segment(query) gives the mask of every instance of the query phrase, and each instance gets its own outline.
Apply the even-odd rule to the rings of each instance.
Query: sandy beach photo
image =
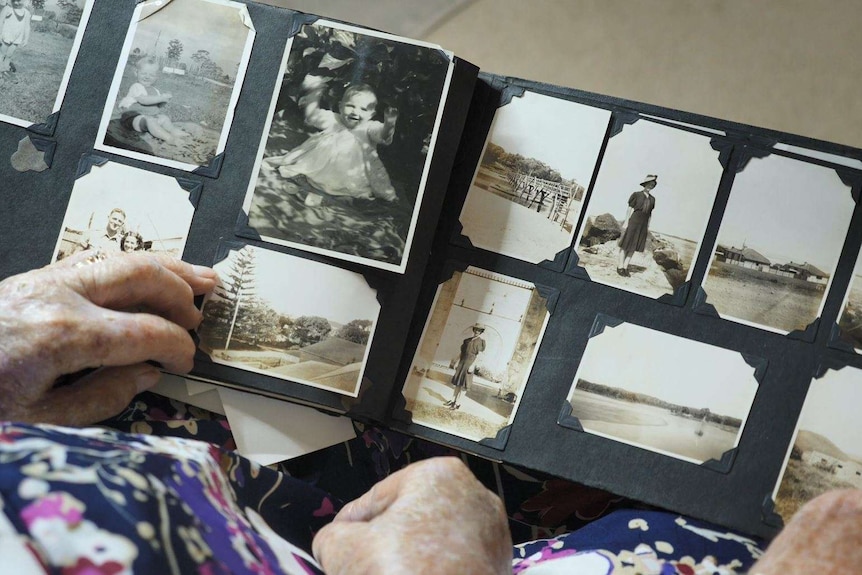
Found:
[[[224,150],[256,33],[245,5],[227,0],[157,0],[141,3],[135,10],[102,117],[94,148],[187,171],[208,165]]]
[[[670,294],[689,280],[716,196],[723,169],[708,137],[641,119],[610,138],[593,192],[588,203],[575,247],[579,266],[587,272],[591,280],[652,298]]]
[[[578,369],[568,400],[584,431],[698,464],[711,460],[721,460],[723,454],[737,446],[758,386],[754,367],[745,361],[741,354],[725,349],[681,338],[632,324],[623,323],[615,327],[605,326],[602,332],[590,339]]]
[[[775,512],[780,515],[786,524],[797,510],[806,502],[828,491],[849,488],[862,489],[862,425],[859,421],[858,410],[862,397],[862,388],[858,385],[862,379],[862,370],[848,366],[838,370],[829,370],[821,377],[812,381],[802,409],[795,433],[774,493]]]
[[[221,283],[203,305],[204,320],[197,330],[201,348],[215,363],[357,397],[380,310],[375,292],[360,274],[309,260],[251,246],[245,246],[240,249],[231,249],[228,257],[213,266],[220,274]]]
[[[175,178],[111,162],[100,165],[92,165],[88,173],[78,178],[74,185],[52,260],[57,261],[80,251],[101,250],[106,252],[137,251],[166,254],[178,258],[182,257],[195,209],[190,200],[190,195]]]
[[[782,334],[804,329],[819,316],[828,293],[855,206],[850,189],[832,169],[776,155],[754,159],[736,176],[713,251],[709,269],[703,283],[707,303],[713,306],[721,317]]]
[[[498,109],[461,213],[462,232],[474,246],[534,263],[555,259],[556,253],[569,249],[582,208],[585,192],[591,181],[610,118],[609,111],[527,91]]]
[[[549,316],[546,301],[531,283],[476,268],[470,267],[440,285],[402,392],[415,423],[475,441],[493,437],[513,421]]]

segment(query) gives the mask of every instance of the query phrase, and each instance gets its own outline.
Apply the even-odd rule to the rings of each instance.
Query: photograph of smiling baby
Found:
[[[289,40],[255,169],[244,204],[251,236],[272,242],[394,271],[403,271],[424,188],[452,66],[451,57],[437,47],[328,21],[305,26]]]

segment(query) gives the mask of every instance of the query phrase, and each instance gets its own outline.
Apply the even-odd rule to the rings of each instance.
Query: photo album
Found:
[[[217,269],[220,285],[200,302],[204,319],[193,334],[198,348],[190,378],[344,415],[517,467],[536,470],[759,536],[774,536],[801,504],[832,487],[862,487],[862,427],[852,414],[862,400],[862,221],[862,149],[568,88],[481,72],[464,56],[432,44],[270,5],[230,0],[16,0],[1,9],[16,16],[0,61],[0,170],[3,180],[1,278],[90,250],[160,253]]]

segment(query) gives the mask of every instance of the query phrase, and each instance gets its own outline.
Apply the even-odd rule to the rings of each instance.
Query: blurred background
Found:
[[[536,80],[779,130],[862,148],[862,59],[857,56],[862,7],[860,0],[333,0],[265,0],[273,4],[353,22],[392,33],[437,43],[488,72]]]

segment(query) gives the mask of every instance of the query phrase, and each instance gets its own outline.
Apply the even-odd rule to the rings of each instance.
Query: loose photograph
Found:
[[[838,325],[840,329],[840,339],[851,345],[857,353],[862,353],[862,278],[862,250],[860,250],[849,285],[847,289],[839,315]]]
[[[197,331],[200,339],[200,348],[213,362],[354,397],[358,395],[380,310],[375,290],[369,287],[362,274],[252,246],[230,250],[227,258],[215,264],[221,283],[203,305],[203,320]]]
[[[586,192],[592,179],[611,115],[609,111],[528,91],[497,110],[485,147],[460,215],[462,233],[474,246],[533,263],[554,259],[558,253],[570,249]]]
[[[24,127],[44,123],[55,112],[60,110],[69,78],[92,6],[92,0],[0,0],[0,95],[0,121]]]
[[[79,251],[100,250],[107,252],[119,252],[144,251],[169,255],[178,258],[182,257],[194,211],[188,192],[174,178],[111,162],[99,166],[94,164],[88,173],[78,178],[74,185],[52,261],[58,261]]]
[[[415,423],[474,441],[496,437],[497,433],[513,421],[549,317],[546,300],[533,284],[469,266],[440,285],[403,389],[406,407]]]
[[[821,313],[844,242],[855,206],[850,187],[842,182],[835,170],[772,154],[766,158],[752,159],[742,172],[736,175],[703,285],[707,303],[714,307],[720,317],[781,334],[806,329]]]
[[[755,370],[739,353],[624,322],[616,327],[605,326],[602,332],[589,340],[568,397],[573,416],[579,419],[584,431],[696,464],[721,459],[724,453],[737,446],[758,388]]]
[[[826,492],[839,489],[862,489],[862,427],[858,415],[859,407],[862,403],[862,370],[851,367],[845,367],[839,370],[829,370],[821,377],[811,382],[789,450],[773,496],[775,511],[786,524],[803,504]]]
[[[332,22],[320,21],[304,27],[288,41],[268,120],[244,204],[248,227],[266,241],[403,273],[412,240],[453,66],[451,56],[436,46]]]
[[[712,210],[723,170],[719,160],[719,152],[711,148],[709,137],[641,119],[610,139],[600,169],[575,245],[578,263],[588,274],[591,280],[652,298],[670,294],[689,280]]]
[[[250,55],[255,33],[245,5],[227,0],[156,0],[143,2],[135,10],[102,117],[95,148],[120,155],[189,171],[209,165],[224,149]]]

